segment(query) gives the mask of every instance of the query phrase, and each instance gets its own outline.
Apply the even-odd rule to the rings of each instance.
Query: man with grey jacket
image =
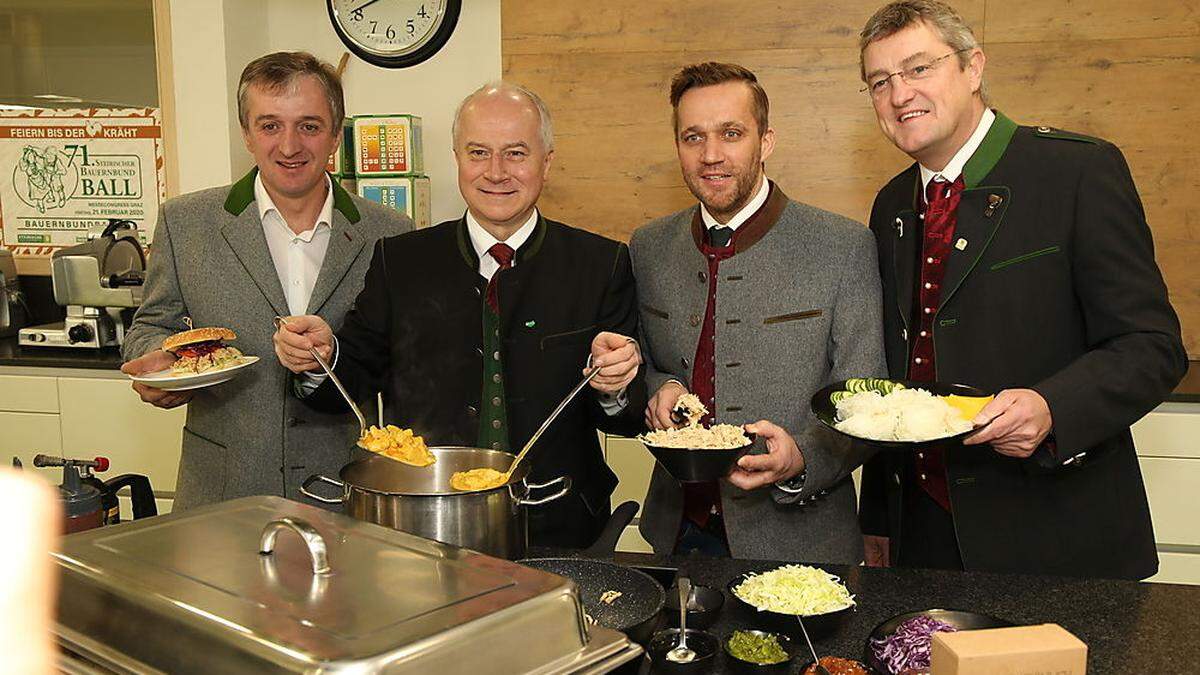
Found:
[[[273,352],[274,315],[317,314],[337,326],[361,289],[376,239],[412,230],[411,221],[401,214],[349,194],[325,172],[327,159],[340,142],[344,109],[342,87],[334,68],[303,52],[277,52],[254,60],[242,72],[238,92],[238,111],[245,143],[257,166],[234,185],[204,190],[167,201],[160,210],[146,284],[146,295],[125,341],[123,373],[139,374],[168,368],[176,356],[161,349],[162,339],[187,328],[186,320],[196,327],[223,326],[237,333],[236,347],[246,354],[267,357]],[[299,499],[298,486],[309,474],[336,472],[352,455],[358,426],[344,415],[316,413],[288,394],[291,374],[270,359],[251,367],[227,383],[192,391],[168,392],[137,383],[132,385],[144,401],[165,409],[189,403],[173,508],[181,509],[248,495],[270,494]]]
[[[865,460],[866,450],[825,429],[811,414],[809,400],[815,391],[838,379],[884,374],[880,288],[873,238],[867,229],[849,219],[788,199],[779,186],[766,178],[763,164],[774,149],[775,135],[768,123],[768,98],[753,72],[735,64],[703,63],[684,67],[671,82],[675,142],[685,183],[701,203],[638,228],[630,245],[637,287],[648,391],[655,392],[646,410],[646,424],[654,429],[672,426],[671,411],[682,394],[695,393],[710,412],[702,422],[742,424],[759,438],[757,451],[742,458],[725,481],[680,484],[656,465],[639,528],[658,554],[681,553],[855,564],[863,555],[851,472]]]

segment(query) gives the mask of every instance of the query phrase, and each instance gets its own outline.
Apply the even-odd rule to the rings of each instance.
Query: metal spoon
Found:
[[[815,667],[815,671],[817,675],[831,675],[829,671],[821,664],[804,625],[801,616],[797,615],[797,619],[800,624],[801,629],[812,656]]]
[[[583,380],[575,386],[550,414],[534,434],[530,438],[515,458],[504,476],[504,480],[501,485],[507,482],[517,467],[543,433],[573,399],[600,371],[600,367],[592,367]],[[589,356],[588,362],[590,366],[591,361]]]
[[[365,417],[338,377],[334,373],[332,369],[314,348],[309,348],[310,353],[335,385],[338,390],[344,398],[357,418],[360,426],[360,439],[365,437],[367,426]],[[275,316],[274,321],[276,329],[288,324],[287,319],[281,316]]]
[[[678,581],[680,612],[680,638],[679,645],[671,650],[666,655],[666,660],[677,663],[689,663],[695,660],[698,654],[686,646],[686,624],[687,602],[690,595],[691,586],[690,579],[681,576]]]

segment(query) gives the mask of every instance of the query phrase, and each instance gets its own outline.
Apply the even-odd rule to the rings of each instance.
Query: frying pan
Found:
[[[590,547],[580,552],[583,558],[556,557],[525,559],[516,562],[530,567],[569,578],[577,584],[585,611],[598,625],[626,633],[634,642],[645,645],[658,627],[665,601],[665,591],[659,583],[644,572],[610,562],[588,558],[611,556],[622,533],[638,510],[637,502],[629,501],[618,506],[596,542]],[[599,598],[608,591],[621,592],[620,596],[609,604]]]

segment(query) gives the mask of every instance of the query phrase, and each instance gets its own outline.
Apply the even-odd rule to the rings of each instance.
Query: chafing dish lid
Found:
[[[68,536],[56,557],[64,573],[64,592],[97,587],[114,596],[137,599],[146,609],[148,622],[163,614],[211,632],[214,627],[227,629],[231,640],[244,642],[249,650],[266,648],[310,663],[371,658],[403,645],[411,645],[540,598],[549,598],[559,626],[574,619],[573,586],[559,577],[276,497],[251,497],[175,514]],[[281,517],[303,518],[321,534],[327,547],[330,573],[316,575],[308,548],[294,532],[279,533],[272,556],[258,553],[264,525]]]

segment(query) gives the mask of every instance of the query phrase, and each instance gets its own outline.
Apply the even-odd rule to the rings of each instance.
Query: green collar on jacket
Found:
[[[224,205],[225,210],[235,216],[239,215],[255,200],[254,183],[259,170],[255,166],[242,178],[232,185]],[[361,215],[350,196],[335,178],[330,177],[333,194],[333,208],[343,214],[350,223],[356,223],[361,219]]]
[[[514,265],[532,259],[539,251],[544,241],[547,229],[546,220],[539,210],[534,233],[528,239],[516,252]],[[459,251],[468,267],[477,270],[479,266],[479,260],[470,241],[466,220],[466,213],[458,222],[456,241],[458,245]]]
[[[999,161],[1007,148],[1017,128],[1017,124],[998,111],[995,111],[996,117],[980,145],[964,166],[963,172],[964,182],[967,189],[977,187]]]

